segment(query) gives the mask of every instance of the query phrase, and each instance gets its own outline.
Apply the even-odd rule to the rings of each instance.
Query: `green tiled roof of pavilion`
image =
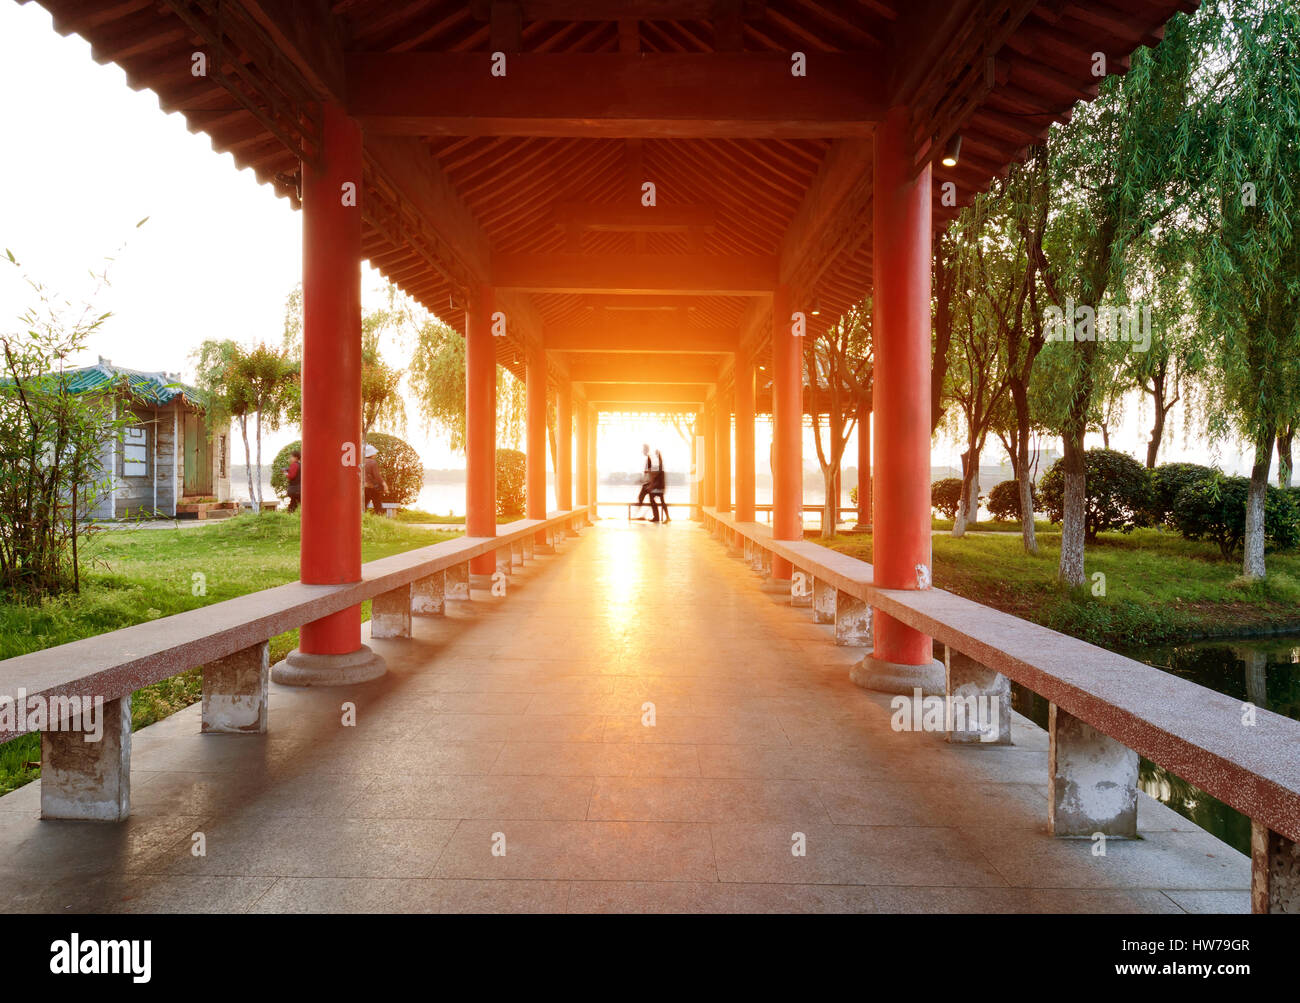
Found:
[[[150,373],[113,365],[101,359],[96,365],[65,371],[69,391],[76,394],[110,391],[114,389],[125,390],[139,402],[161,407],[180,397],[187,403],[198,408],[207,408],[208,395],[200,389],[181,383],[164,373]]]

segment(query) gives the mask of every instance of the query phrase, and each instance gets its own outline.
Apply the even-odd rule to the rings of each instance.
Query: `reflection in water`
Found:
[[[1221,693],[1300,721],[1300,637],[1291,636],[1221,642],[1201,642],[1171,647],[1153,647],[1127,652],[1130,656]],[[1141,759],[1139,785],[1148,793],[1243,853],[1249,854],[1250,822],[1246,816],[1148,760]],[[1048,701],[1013,683],[1013,708],[1046,729],[1048,721]]]

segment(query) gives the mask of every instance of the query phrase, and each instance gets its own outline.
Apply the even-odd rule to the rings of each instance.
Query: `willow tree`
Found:
[[[1043,354],[1043,399],[1048,403],[1052,427],[1063,439],[1064,512],[1058,577],[1066,586],[1083,585],[1086,509],[1085,436],[1090,425],[1100,421],[1099,408],[1113,373],[1132,346],[1120,340],[1104,340],[1095,322],[1096,312],[1110,301],[1121,301],[1130,249],[1186,205],[1191,190],[1189,163],[1193,158],[1194,59],[1197,36],[1181,14],[1168,23],[1165,39],[1155,49],[1142,49],[1133,54],[1129,74],[1103,80],[1096,102],[1078,108],[1068,125],[1055,129],[1051,147],[1052,200],[1041,266],[1045,292],[1065,320],[1065,339],[1047,342]]]
[[[1278,436],[1294,426],[1300,411],[1300,70],[1300,11],[1291,0],[1256,0],[1250,3],[1218,3],[1213,11],[1223,31],[1218,46],[1225,69],[1216,89],[1218,99],[1206,114],[1213,172],[1206,208],[1205,238],[1198,254],[1194,291],[1207,334],[1213,338],[1215,379],[1221,390],[1213,418],[1240,434],[1254,451],[1247,503],[1243,572],[1249,580],[1266,575],[1264,509],[1271,455]]]
[[[834,536],[839,514],[839,481],[845,447],[855,427],[859,401],[870,396],[872,372],[871,333],[871,308],[869,302],[853,306],[818,336],[805,339],[805,371],[811,394],[811,419],[814,443],[825,486],[821,536],[827,540]],[[823,412],[825,416],[826,439],[823,443]]]

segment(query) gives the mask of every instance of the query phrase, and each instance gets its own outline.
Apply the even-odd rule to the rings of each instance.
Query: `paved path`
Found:
[[[133,819],[120,825],[38,821],[36,783],[0,799],[0,908],[11,910],[710,911],[1246,911],[1248,859],[1143,794],[1140,842],[1113,842],[1096,858],[1089,841],[1052,840],[1046,833],[1046,734],[1019,718],[1012,747],[950,747],[936,734],[891,732],[889,698],[857,689],[846,676],[861,651],[834,647],[828,628],[761,589],[755,576],[692,522],[664,526],[607,520],[513,575],[506,599],[478,592],[443,619],[418,621],[414,640],[375,642],[391,661],[387,679],[350,690],[303,691],[273,686],[268,736],[199,736],[196,706],[134,736]],[[344,702],[356,703],[356,726],[341,726]],[[806,856],[791,854],[796,832],[804,834]],[[654,704],[654,727],[642,724],[645,704]],[[193,854],[199,832],[206,854]]]

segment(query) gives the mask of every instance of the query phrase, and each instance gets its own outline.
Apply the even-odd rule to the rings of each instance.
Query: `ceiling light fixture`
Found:
[[[949,140],[947,147],[941,160],[942,164],[947,167],[953,167],[958,164],[962,142],[962,137],[959,133],[955,133]]]

